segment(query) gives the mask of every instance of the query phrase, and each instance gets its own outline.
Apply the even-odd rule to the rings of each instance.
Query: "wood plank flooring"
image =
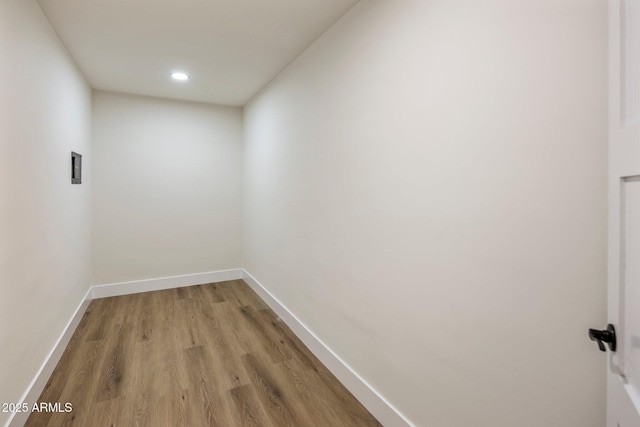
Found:
[[[380,426],[376,419],[346,390],[263,301],[241,280],[101,299],[92,301],[40,397],[39,402],[70,402],[74,410],[69,413],[33,412],[25,425],[37,427],[54,426],[124,427],[135,426],[214,426],[299,427]]]

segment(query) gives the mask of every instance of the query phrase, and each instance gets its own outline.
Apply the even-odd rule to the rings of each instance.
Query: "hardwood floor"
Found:
[[[135,426],[225,426],[297,426],[381,426],[376,420],[311,353],[267,305],[242,281],[226,282],[94,300],[90,305],[45,388],[38,402],[62,403],[71,402],[73,409],[70,413],[33,412],[26,425],[35,427],[54,426],[124,427]]]

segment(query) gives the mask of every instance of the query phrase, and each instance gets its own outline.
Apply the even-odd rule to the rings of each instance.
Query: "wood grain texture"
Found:
[[[38,401],[74,405],[71,413],[33,412],[25,426],[43,427],[72,426],[112,427],[145,426],[252,426],[269,427],[292,426],[301,427],[380,426],[376,419],[348,392],[264,302],[241,280],[100,299],[92,301]]]

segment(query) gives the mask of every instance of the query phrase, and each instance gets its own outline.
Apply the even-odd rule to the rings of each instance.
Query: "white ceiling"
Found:
[[[238,106],[242,106],[359,0],[37,0],[45,14],[94,89]],[[169,76],[173,70],[185,71],[192,77],[188,82],[174,82]]]

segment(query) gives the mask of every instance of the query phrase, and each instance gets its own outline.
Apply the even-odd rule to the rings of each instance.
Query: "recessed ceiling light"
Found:
[[[189,79],[189,75],[185,74],[187,73],[179,72],[174,72],[170,75],[173,79],[181,81],[185,81]]]

